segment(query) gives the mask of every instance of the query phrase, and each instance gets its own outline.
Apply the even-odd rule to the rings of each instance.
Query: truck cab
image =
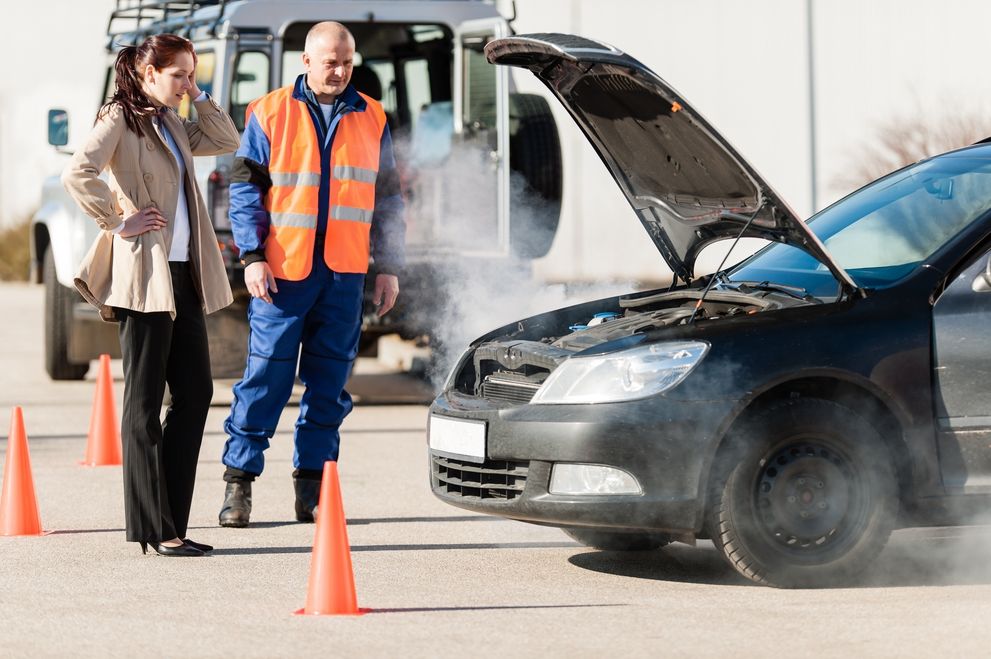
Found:
[[[506,69],[487,64],[482,48],[492,39],[511,34],[510,22],[491,3],[478,0],[381,0],[372,2],[293,0],[263,0],[168,2],[119,0],[107,26],[108,61],[104,100],[114,93],[113,62],[118,49],[157,33],[172,32],[191,39],[197,49],[197,85],[225,107],[242,130],[248,103],[274,89],[291,84],[301,72],[304,37],[312,25],[323,20],[337,20],[351,29],[357,43],[352,85],[383,104],[393,136],[407,207],[407,266],[401,276],[400,303],[385,319],[367,312],[363,324],[363,345],[370,346],[384,333],[398,333],[405,338],[436,337],[436,310],[452,289],[444,284],[469,271],[499,276],[508,270],[527,272],[531,261],[549,251],[559,221],[561,194],[561,154],[557,131],[547,101],[541,96],[517,93]],[[72,275],[100,229],[73,204],[55,176],[45,181],[42,207],[34,218],[32,251],[35,279],[46,284],[46,367],[52,379],[78,379],[84,377],[90,361],[102,353],[119,354],[115,326],[104,322],[72,289]],[[197,158],[196,166],[236,297],[232,307],[207,317],[214,377],[238,377],[243,369],[247,339],[246,307],[248,298],[228,216],[228,183],[234,155]],[[49,115],[50,143],[65,146],[66,114],[53,109]],[[178,110],[187,117],[194,111],[187,101]],[[374,281],[375,263],[370,263],[369,283]]]

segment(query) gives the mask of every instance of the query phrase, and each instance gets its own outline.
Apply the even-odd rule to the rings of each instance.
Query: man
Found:
[[[221,526],[244,527],[249,523],[252,480],[263,472],[265,451],[290,394],[297,370],[305,388],[296,425],[294,458],[295,512],[297,521],[313,521],[318,500],[323,463],[338,458],[340,424],[353,406],[344,386],[357,350],[362,314],[363,283],[371,255],[377,269],[373,301],[382,316],[392,308],[399,293],[398,272],[404,261],[405,228],[402,199],[389,130],[381,104],[349,85],[356,43],[348,30],[337,22],[316,23],[306,37],[303,59],[305,71],[292,86],[281,88],[251,103],[232,174],[230,213],[234,236],[245,266],[245,284],[251,296],[249,354],[243,379],[234,388],[234,400],[224,430],[230,435],[224,450],[226,493],[219,519]]]

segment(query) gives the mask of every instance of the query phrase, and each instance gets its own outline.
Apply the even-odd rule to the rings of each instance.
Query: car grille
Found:
[[[443,494],[457,496],[468,499],[493,500],[512,500],[520,496],[524,488],[530,462],[487,460],[483,463],[474,463],[432,454],[432,474],[434,487],[440,489]]]
[[[481,397],[488,400],[518,404],[529,403],[541,384],[523,376],[504,372],[499,372],[485,377],[480,388]]]

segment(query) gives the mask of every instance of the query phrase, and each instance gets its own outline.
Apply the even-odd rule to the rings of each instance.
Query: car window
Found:
[[[884,287],[902,278],[991,208],[991,159],[959,152],[916,164],[869,185],[831,206],[809,220],[809,227],[817,235],[840,266],[849,272],[858,285],[870,288]],[[768,280],[800,286],[818,296],[835,294],[837,284],[823,265],[802,250],[783,244],[773,244],[733,270],[730,277],[735,280]]]

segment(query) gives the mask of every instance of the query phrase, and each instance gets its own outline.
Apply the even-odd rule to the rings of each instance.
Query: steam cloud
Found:
[[[549,284],[535,279],[531,259],[493,256],[499,252],[499,237],[496,217],[497,199],[496,177],[485,147],[453,145],[441,163],[419,163],[408,151],[414,146],[405,141],[396,147],[417,167],[407,182],[410,261],[416,261],[416,245],[425,245],[436,251],[450,245],[449,255],[437,260],[431,270],[432,300],[418,299],[419,308],[406,310],[419,323],[431,328],[432,363],[427,376],[438,389],[455,361],[471,340],[498,327],[534,314],[585,301],[634,291],[636,285],[631,282],[568,284]],[[511,243],[515,246],[532,244],[546,239],[543,217],[556,210],[535,194],[521,175],[513,173],[510,180]],[[459,246],[470,245],[473,251],[488,252],[490,256],[462,258],[457,256]],[[562,216],[561,225],[568,223],[568,217]]]

